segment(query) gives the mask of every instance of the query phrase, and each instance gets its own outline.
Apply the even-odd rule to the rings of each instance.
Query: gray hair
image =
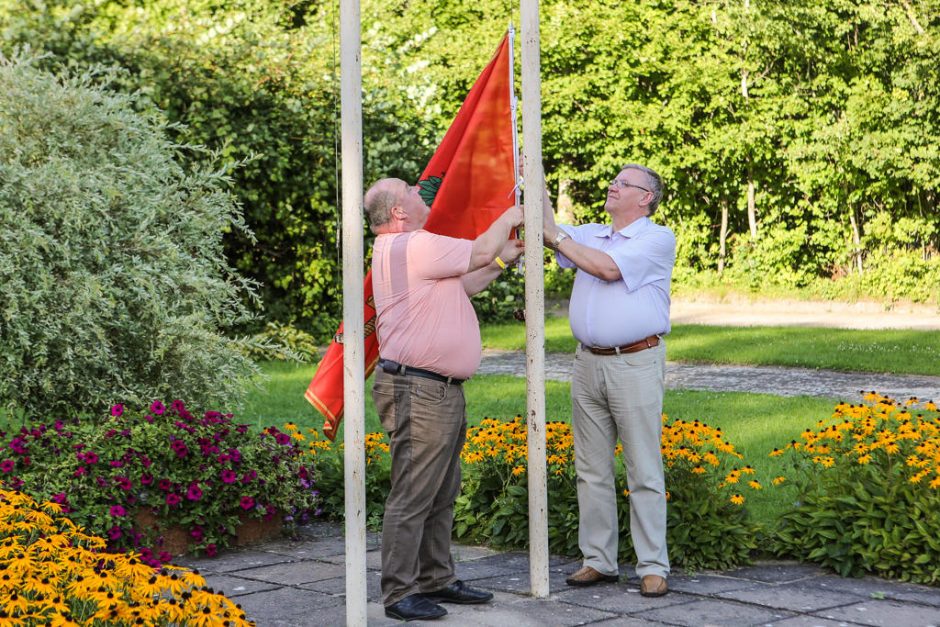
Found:
[[[373,231],[377,228],[389,222],[392,208],[399,204],[401,197],[400,191],[394,189],[390,182],[405,182],[395,178],[386,178],[376,182],[367,190],[364,196],[364,207],[369,220],[370,227]]]
[[[645,166],[631,163],[622,166],[621,171],[628,169],[632,169],[640,171],[646,175],[648,187],[652,194],[652,197],[648,206],[649,210],[649,215],[652,216],[657,210],[663,194],[663,185],[661,176],[651,169]]]

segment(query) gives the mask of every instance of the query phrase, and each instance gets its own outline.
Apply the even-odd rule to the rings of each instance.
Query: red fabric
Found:
[[[506,36],[470,91],[438,148],[423,172],[420,182],[425,200],[432,199],[430,216],[424,228],[432,233],[475,240],[508,207],[514,204],[514,185],[513,134],[510,103],[508,35]],[[343,350],[341,325],[305,394],[305,398],[325,416],[324,435],[334,440],[343,412]],[[365,303],[365,354],[366,376],[370,375],[378,360],[379,348],[375,330],[375,312],[370,271],[364,281]]]

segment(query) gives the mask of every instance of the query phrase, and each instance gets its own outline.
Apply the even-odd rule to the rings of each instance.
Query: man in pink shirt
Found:
[[[391,487],[384,511],[382,545],[382,590],[386,616],[406,621],[438,618],[448,613],[438,602],[466,604],[488,602],[493,594],[470,588],[456,578],[450,547],[454,503],[460,487],[460,456],[466,433],[465,402],[461,383],[473,374],[481,361],[480,329],[469,297],[483,289],[522,253],[522,242],[508,239],[512,230],[524,220],[520,208],[511,206],[482,234],[473,241],[436,235],[423,230],[430,211],[419,194],[419,188],[398,179],[382,179],[367,190],[364,202],[375,239],[372,272],[380,355],[373,388],[375,407],[390,439]]]

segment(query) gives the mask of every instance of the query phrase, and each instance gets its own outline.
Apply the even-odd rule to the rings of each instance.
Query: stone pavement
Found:
[[[632,567],[621,568],[621,583],[574,589],[564,585],[565,575],[577,569],[580,563],[567,557],[550,559],[550,597],[541,600],[529,596],[528,554],[517,552],[500,553],[483,548],[454,545],[458,577],[495,594],[494,602],[480,606],[445,605],[450,613],[433,624],[494,627],[559,626],[593,624],[633,626],[650,625],[729,626],[741,625],[820,626],[855,625],[905,627],[940,625],[940,589],[871,578],[845,579],[811,565],[780,561],[764,562],[725,572],[673,573],[669,579],[672,591],[662,599],[641,598]],[[340,524],[320,522],[301,528],[299,540],[277,540],[246,549],[229,551],[214,558],[184,558],[178,563],[199,569],[211,586],[232,598],[259,627],[345,626],[344,537]],[[367,543],[368,625],[390,625],[398,623],[385,617],[379,592],[380,562],[378,535],[369,533]]]
[[[906,399],[912,396],[924,399],[940,400],[940,377],[913,375],[894,375],[871,373],[851,373],[836,371],[768,366],[757,366],[694,364],[667,362],[666,385],[671,389],[751,392],[787,396],[816,396],[858,402],[860,390],[874,390],[897,399]],[[477,374],[507,374],[517,376],[525,376],[525,355],[521,352],[486,349]],[[573,356],[569,354],[546,353],[546,379],[570,382]]]

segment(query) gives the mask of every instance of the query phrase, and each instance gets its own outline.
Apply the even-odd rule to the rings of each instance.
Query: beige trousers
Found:
[[[618,436],[623,445],[630,501],[630,531],[637,558],[636,572],[640,576],[651,575],[668,576],[669,568],[666,541],[666,506],[663,464],[661,456],[662,410],[665,374],[665,342],[656,347],[630,354],[601,356],[579,349],[576,355],[572,384],[573,428],[579,509],[579,544],[585,564],[606,575],[618,574],[618,525],[616,499],[622,497],[615,484],[614,450]]]
[[[450,548],[454,503],[460,488],[460,455],[466,435],[465,401],[462,387],[415,376],[391,375],[377,368],[373,388],[376,410],[390,439],[391,487],[385,506],[382,536],[382,571],[381,584],[384,604],[388,606],[410,595],[438,590],[456,580]]]

